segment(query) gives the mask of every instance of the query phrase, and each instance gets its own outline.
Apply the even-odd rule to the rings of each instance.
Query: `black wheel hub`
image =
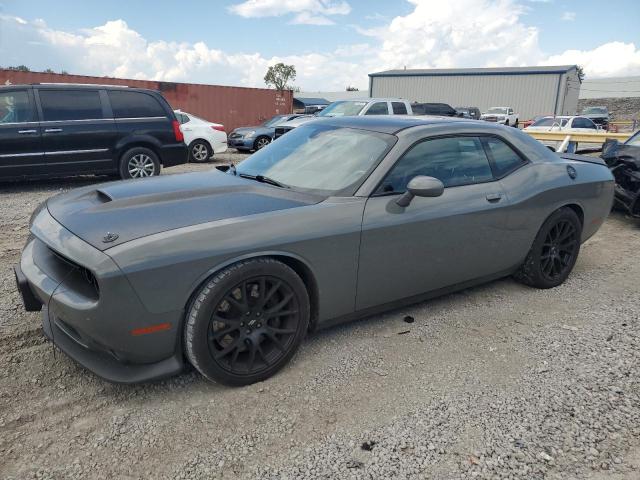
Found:
[[[259,276],[244,281],[230,289],[217,304],[210,321],[208,332],[209,350],[214,361],[231,373],[246,375],[257,373],[273,365],[288,352],[298,330],[299,318],[299,309],[298,300],[291,287],[281,279],[269,276]]]
[[[549,231],[542,246],[541,258],[541,269],[544,276],[550,280],[555,280],[566,273],[572,264],[578,244],[577,230],[573,224],[566,220],[562,220],[553,225]]]

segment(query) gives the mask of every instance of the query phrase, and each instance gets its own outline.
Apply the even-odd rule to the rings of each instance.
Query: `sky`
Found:
[[[396,68],[490,67],[581,64],[588,78],[640,75],[640,1],[622,0],[611,2],[588,0],[203,0],[0,0],[0,66],[26,65],[33,70],[50,69],[78,74],[255,87],[265,87],[263,78],[269,66],[279,62],[295,65],[298,77],[291,83],[305,91],[340,91],[351,85],[366,91],[369,73]]]

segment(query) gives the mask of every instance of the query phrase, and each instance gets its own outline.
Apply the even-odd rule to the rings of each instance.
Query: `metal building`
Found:
[[[398,97],[417,102],[440,102],[447,103],[454,107],[463,106],[476,106],[483,112],[490,107],[499,106],[513,107],[521,120],[531,119],[535,116],[552,114],[561,115],[576,114],[580,85],[575,65],[559,66],[451,69],[416,69],[392,70],[369,74],[369,92],[371,97]]]

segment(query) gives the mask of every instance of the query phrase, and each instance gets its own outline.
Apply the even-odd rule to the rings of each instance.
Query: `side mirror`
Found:
[[[444,191],[444,186],[442,182],[434,177],[426,176],[416,176],[410,180],[407,186],[407,191],[395,202],[402,207],[407,207],[411,202],[415,196],[424,197],[437,197],[442,195]]]

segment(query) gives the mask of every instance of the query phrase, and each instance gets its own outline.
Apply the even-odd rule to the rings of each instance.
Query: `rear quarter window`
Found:
[[[487,153],[493,165],[495,177],[499,178],[503,177],[512,172],[528,162],[524,159],[508,145],[501,140],[496,138],[485,138],[483,140],[486,147]]]
[[[167,115],[164,109],[159,102],[154,96],[143,92],[127,91],[109,91],[108,94],[112,109],[115,118],[135,118],[158,117],[166,117]]]

